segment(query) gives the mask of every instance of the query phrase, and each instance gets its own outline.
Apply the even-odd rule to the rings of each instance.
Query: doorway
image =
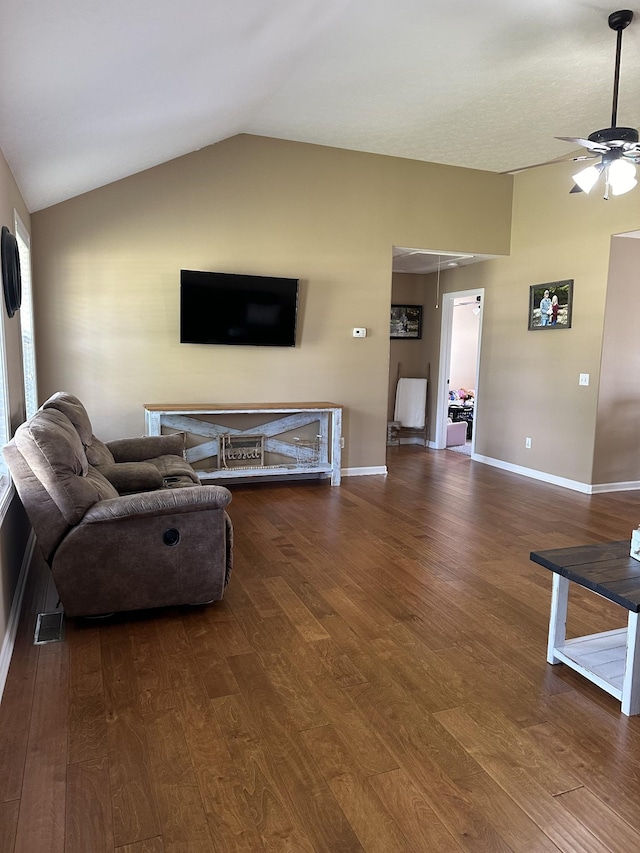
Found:
[[[480,400],[479,377],[484,288],[443,294],[442,301],[441,337],[437,391],[435,449],[445,449],[447,442],[447,426],[450,410],[454,420],[464,420],[468,423],[467,438],[471,455],[475,450],[477,413]]]

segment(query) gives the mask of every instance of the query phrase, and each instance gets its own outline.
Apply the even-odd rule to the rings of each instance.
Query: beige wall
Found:
[[[143,432],[144,402],[264,402],[328,400],[345,405],[345,468],[385,465],[389,359],[392,245],[437,247],[444,250],[501,254],[509,251],[512,179],[505,176],[251,136],[239,136],[32,215],[40,397],[63,388],[81,396],[90,411],[97,434],[105,438]],[[299,342],[295,349],[179,345],[178,340],[179,268],[294,276],[302,279]],[[368,327],[366,339],[353,339],[353,326]]]
[[[29,528],[19,500],[15,495],[0,529],[0,648],[6,634],[12,603],[28,537]],[[2,295],[0,297],[0,313],[4,328],[7,362],[10,418],[13,430],[24,418],[24,396],[22,378],[22,366],[19,313],[8,319]],[[14,234],[14,208],[18,212],[25,226],[29,228],[29,216],[19,191],[4,157],[0,151],[0,225],[6,225]]]
[[[597,413],[594,460],[594,482],[601,484],[640,480],[640,338],[638,323],[640,315],[640,239],[617,236],[612,239],[608,289],[605,314],[600,385]]]
[[[523,172],[515,177],[511,256],[445,272],[443,287],[448,291],[485,287],[478,409],[476,416],[476,453],[587,485],[600,482],[592,472],[599,472],[595,441],[603,334],[611,239],[612,235],[640,228],[640,194],[636,191],[604,202],[601,193],[569,195],[571,163]],[[574,279],[573,328],[545,333],[526,330],[530,285],[562,279]],[[640,357],[639,336],[624,332],[624,349],[637,365]],[[639,315],[640,288],[628,289],[628,307],[635,318]],[[635,476],[622,475],[624,480],[640,479],[636,452],[623,463]],[[590,387],[578,387],[579,373],[590,373]],[[525,449],[525,436],[532,437],[532,449]],[[633,420],[629,419],[628,430],[638,430]]]

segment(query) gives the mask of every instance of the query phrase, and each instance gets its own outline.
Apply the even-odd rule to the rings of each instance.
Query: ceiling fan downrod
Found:
[[[634,13],[630,10],[620,10],[610,14],[608,18],[609,27],[617,32],[616,58],[615,63],[614,81],[611,128],[616,127],[617,119],[618,96],[622,41],[622,36],[623,30],[633,21]]]
[[[609,15],[608,20],[609,27],[617,32],[617,40],[611,125],[610,127],[595,131],[587,137],[590,142],[621,150],[638,143],[639,139],[637,128],[617,127],[617,115],[620,69],[621,60],[622,32],[633,21],[634,13],[630,10],[620,10]]]

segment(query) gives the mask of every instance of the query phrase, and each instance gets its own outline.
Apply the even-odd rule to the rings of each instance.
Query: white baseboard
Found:
[[[640,481],[629,481],[627,482],[610,483],[600,484],[595,484],[591,486],[591,493],[596,494],[610,492],[631,491],[640,490]]]
[[[544,472],[516,465],[492,458],[480,455],[472,454],[472,459],[505,470],[565,488],[587,494],[600,494],[612,492],[631,491],[640,490],[640,481],[626,481],[598,484],[589,484],[560,477]]]
[[[502,460],[497,459],[476,454],[471,455],[472,460],[480,462],[514,473],[551,484],[559,486],[583,493],[588,494],[592,494],[595,487],[588,484],[560,477],[544,472],[509,463]]]
[[[0,701],[1,701],[9,669],[15,641],[29,569],[35,545],[35,535],[31,530],[26,546],[16,587],[13,598],[8,622],[0,654]]]
[[[561,477],[534,469],[524,467],[493,458],[473,453],[470,459],[507,471],[585,494],[596,494],[612,492],[640,490],[640,481],[634,481],[599,484],[589,484]],[[386,466],[372,467],[348,468],[341,470],[341,476],[387,475],[388,471]],[[434,449],[434,442],[428,442],[428,447]],[[410,439],[405,443],[416,443],[416,439]],[[424,446],[421,439],[417,439],[421,446]]]
[[[386,476],[388,472],[386,466],[374,466],[372,467],[362,467],[341,469],[341,475],[344,476],[382,475]]]

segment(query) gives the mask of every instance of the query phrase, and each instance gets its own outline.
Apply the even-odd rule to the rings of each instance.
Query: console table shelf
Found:
[[[204,440],[187,448],[186,455],[202,481],[227,481],[273,477],[330,477],[332,485],[339,485],[341,466],[341,435],[342,407],[333,403],[315,403],[223,404],[145,404],[145,426],[147,435],[160,435],[163,429],[181,431]],[[239,438],[257,434],[264,438],[264,453],[287,461],[264,465],[225,467],[222,462],[221,440],[224,435]],[[317,449],[313,452],[299,445],[292,433],[302,430],[304,438],[316,423]],[[218,422],[232,420],[238,416],[257,416],[257,422],[245,429]],[[204,460],[210,460],[210,465],[202,466]],[[309,461],[304,461],[305,453]]]

